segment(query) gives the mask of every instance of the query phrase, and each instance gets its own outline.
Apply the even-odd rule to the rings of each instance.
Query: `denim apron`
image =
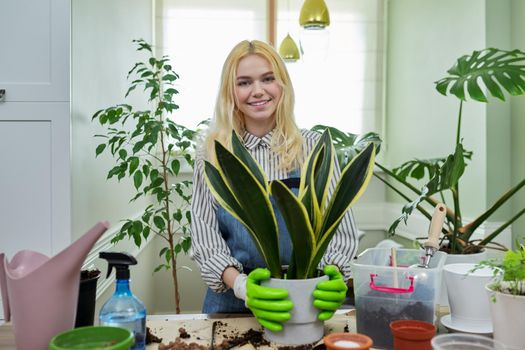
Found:
[[[217,217],[221,234],[229,248],[232,256],[242,264],[244,272],[247,274],[256,268],[266,266],[250,235],[241,223],[223,208],[220,205],[217,210]],[[246,307],[244,301],[235,297],[232,288],[223,293],[218,293],[208,288],[204,300],[202,313],[251,313]],[[281,263],[285,266],[289,264],[292,251],[292,246],[290,237],[281,213],[274,199],[270,198],[271,203],[274,209],[278,226]],[[299,171],[295,170],[288,174],[288,179],[282,180],[297,196],[299,184]]]

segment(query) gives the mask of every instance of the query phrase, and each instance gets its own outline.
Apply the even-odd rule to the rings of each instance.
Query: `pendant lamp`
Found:
[[[300,55],[299,50],[295,42],[292,38],[289,33],[288,33],[281,43],[279,49],[279,53],[283,60],[287,62],[295,62],[300,59]]]
[[[299,20],[300,25],[305,29],[310,30],[314,30],[323,29],[330,25],[330,19],[328,9],[324,1],[325,0],[305,0],[301,9]]]

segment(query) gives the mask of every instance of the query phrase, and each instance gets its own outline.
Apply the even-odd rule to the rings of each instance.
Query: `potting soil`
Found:
[[[396,304],[396,300],[390,299],[380,299],[377,292],[371,291],[370,293],[357,299],[356,308],[356,320],[357,332],[367,335],[373,339],[374,343],[374,347],[391,349],[393,346],[393,338],[389,326],[391,321],[404,319],[411,320],[420,320],[429,322],[433,322],[434,314],[434,309],[433,298],[429,302],[402,300]]]

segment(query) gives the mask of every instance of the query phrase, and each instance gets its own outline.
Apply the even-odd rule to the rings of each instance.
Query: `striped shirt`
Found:
[[[225,292],[228,288],[222,280],[222,272],[231,265],[242,273],[243,267],[240,262],[233,258],[228,247],[219,230],[219,225],[216,215],[218,204],[207,186],[204,176],[204,162],[202,157],[197,156],[193,178],[192,219],[191,227],[192,235],[191,255],[200,268],[203,280],[211,289],[217,292]],[[322,269],[326,264],[333,264],[338,266],[346,281],[350,276],[350,261],[355,256],[357,249],[357,236],[358,232],[351,211],[348,211],[333,237],[318,267]],[[288,171],[279,168],[279,159],[270,148],[272,132],[260,138],[246,132],[243,137],[244,145],[252,156],[261,166],[267,176],[268,180],[283,179],[288,177]],[[302,130],[307,152],[311,151],[320,137],[317,133],[307,130]],[[340,170],[336,159],[336,165],[333,178],[329,190],[329,194],[333,192],[336,182],[340,175]]]

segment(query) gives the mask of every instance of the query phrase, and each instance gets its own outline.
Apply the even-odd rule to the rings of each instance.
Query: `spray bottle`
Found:
[[[100,325],[115,326],[128,329],[134,334],[135,342],[131,349],[134,350],[145,350],[146,322],[146,310],[143,303],[131,292],[129,282],[130,276],[129,265],[134,265],[138,263],[133,256],[126,253],[112,252],[100,252],[99,257],[108,261],[107,279],[115,266],[116,274],[116,288],[114,293],[110,299],[104,304],[99,313],[99,321]]]

